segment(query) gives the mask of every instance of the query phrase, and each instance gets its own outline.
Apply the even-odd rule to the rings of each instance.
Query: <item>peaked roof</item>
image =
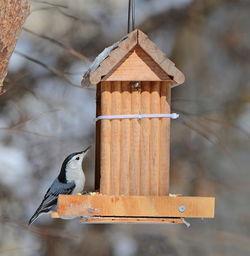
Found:
[[[174,85],[182,84],[184,82],[185,78],[182,72],[176,68],[174,63],[165,56],[165,55],[142,31],[137,29],[127,35],[119,41],[109,47],[104,49],[96,58],[89,68],[83,76],[82,85],[84,86],[88,86],[91,84],[97,84],[110,72],[118,67],[123,59],[137,46],[140,46],[153,60],[170,78]]]

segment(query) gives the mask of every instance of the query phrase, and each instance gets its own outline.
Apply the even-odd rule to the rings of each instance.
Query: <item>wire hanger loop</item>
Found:
[[[129,33],[135,29],[135,0],[128,0],[128,25],[127,32]]]

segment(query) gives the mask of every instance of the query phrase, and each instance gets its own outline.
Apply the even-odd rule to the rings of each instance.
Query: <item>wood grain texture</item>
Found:
[[[102,120],[97,122],[100,124],[100,137],[99,148],[96,166],[100,165],[100,172],[97,168],[96,174],[101,176],[100,190],[103,194],[114,195],[168,195],[169,187],[169,142],[170,122],[170,118],[145,118],[143,119],[124,119]],[[97,112],[106,115],[135,114],[149,114],[170,113],[170,86],[168,82],[140,82],[140,89],[136,89],[128,82],[102,82],[102,88],[98,97],[101,101],[97,101],[101,108]],[[97,163],[100,158],[100,164]],[[96,181],[97,186],[99,181]]]
[[[167,80],[171,81],[168,75],[161,69],[159,65],[155,63],[151,57],[143,50],[137,46],[131,51],[129,53],[122,61],[120,65],[116,67],[116,69],[107,74],[104,79],[106,81],[162,81]]]
[[[101,147],[101,122],[99,121],[100,122],[96,122],[96,136],[95,155],[95,190],[99,190],[100,188],[100,177],[101,179],[100,170],[100,165]],[[100,116],[101,114],[101,96],[102,90],[101,91],[101,86],[100,84],[97,88],[96,93],[96,117]]]
[[[123,40],[121,40],[118,46],[114,48],[106,58],[102,61],[97,69],[88,73],[87,79],[84,75],[85,79],[89,80],[92,84],[98,84],[107,73],[115,69],[117,65],[119,65],[120,62],[128,53],[131,50],[136,46],[137,42],[137,31],[134,31],[127,35],[127,37]],[[84,81],[82,81],[82,84],[84,84]]]
[[[160,122],[161,122],[160,118],[152,118],[150,121],[151,125],[150,132],[150,195],[159,195],[159,183],[160,163],[160,140],[163,138],[160,138]],[[160,113],[160,82],[151,82],[151,114],[156,114]]]
[[[157,64],[159,64],[165,60],[166,59],[166,55],[160,50],[158,49],[157,45],[148,38],[148,36],[141,31],[139,29],[138,34],[138,44],[144,51],[148,53]],[[170,59],[169,62],[171,62]]]
[[[112,196],[96,194],[97,195],[60,195],[58,201],[58,213],[60,217],[65,216],[94,216],[139,217],[179,217],[202,218],[214,218],[214,211],[215,199],[211,197],[181,197],[159,196]],[[185,206],[185,211],[183,212],[179,211],[179,206]]]
[[[113,195],[119,195],[120,187],[120,154],[121,150],[122,150],[120,141],[121,137],[121,125],[120,127],[121,120],[119,119],[115,119],[110,121],[111,123],[111,157],[110,161],[111,167],[110,173],[111,171],[111,186],[110,193]],[[111,115],[119,115],[121,112],[121,82],[111,82],[112,91],[111,102]]]
[[[129,177],[129,182],[130,180],[129,189],[129,194],[132,195],[139,195],[140,187],[140,155],[140,131],[141,133],[140,124],[140,120],[136,119],[132,119],[130,120],[131,124],[130,143],[130,156]],[[131,100],[131,114],[140,114],[141,105],[140,96],[140,92],[132,87]]]
[[[13,52],[19,35],[21,31],[22,26],[30,12],[30,0],[2,0],[0,3],[0,61],[0,94],[4,93],[6,90],[3,85],[3,82],[7,74],[7,69],[10,58]]]
[[[176,86],[176,85],[184,83],[185,79],[185,77],[183,73],[178,69],[176,68],[174,63],[168,59],[164,59],[160,64],[161,68],[173,79],[174,83],[172,85]]]
[[[180,84],[184,83],[185,79],[185,77],[183,73],[178,69],[177,69],[175,65],[171,60],[167,58],[163,52],[155,45],[155,43],[150,40],[142,31],[138,30],[138,44],[143,50],[147,52],[147,53],[155,62],[157,64],[168,74],[173,81],[172,85]]]
[[[135,30],[128,34],[126,39],[122,40],[119,45],[119,49],[120,48],[126,51],[127,52],[128,52],[132,49],[137,45],[138,35],[138,31],[136,28]]]
[[[124,224],[135,224],[139,223],[144,224],[183,224],[183,219],[181,218],[151,218],[153,217],[149,218],[130,217],[91,217],[89,218],[84,218],[79,222],[86,224],[98,224],[102,223],[109,224],[119,223]]]
[[[151,128],[150,124],[151,120],[149,118],[145,118],[140,121],[141,126],[140,157],[140,163],[141,167],[140,176],[140,195],[149,195],[150,193],[150,128]],[[141,85],[141,113],[143,114],[147,114],[151,113],[150,104],[151,106],[151,89],[150,82],[142,82]]]
[[[169,172],[170,166],[169,161],[170,163],[170,118],[162,118],[160,121],[160,163],[159,169],[160,167],[159,176],[159,195],[168,195],[169,191],[169,183],[170,177]],[[171,98],[171,85],[167,82],[163,82],[161,83],[160,94],[160,113],[170,113]]]
[[[101,174],[100,183],[100,192],[104,194],[110,194],[111,192],[111,158],[111,121],[109,120],[100,120],[101,124],[101,131],[100,158],[100,176]],[[104,115],[110,115],[111,113],[111,83],[109,82],[101,82],[101,114]]]
[[[131,123],[130,119],[122,119],[121,122],[121,138],[120,136],[121,143],[120,160],[121,158],[120,165],[120,180],[119,178],[120,186],[120,194],[123,195],[129,195],[129,184],[130,186],[129,177],[129,172],[130,152],[131,148],[130,141],[131,127]],[[121,92],[122,96],[122,101],[121,114],[125,115],[127,114],[131,114],[131,87],[128,82],[122,82]]]
[[[140,30],[136,29],[128,35],[116,45],[117,43],[113,45],[117,46],[112,49],[106,58],[101,61],[98,68],[88,73],[87,78],[92,84],[98,84],[101,80],[120,81],[171,81],[171,85],[176,85],[184,83],[185,78],[182,72],[176,68],[174,63],[166,57],[164,53]],[[136,66],[130,65],[130,61],[136,58],[137,53],[132,49],[139,49],[147,55],[145,58],[149,60],[143,63],[137,59],[137,64],[135,61]],[[137,68],[148,71],[143,73],[139,72],[137,73],[133,71],[138,69]],[[152,63],[149,65],[145,65],[147,62]],[[81,83],[84,84],[84,79]],[[157,71],[161,70],[161,72]]]

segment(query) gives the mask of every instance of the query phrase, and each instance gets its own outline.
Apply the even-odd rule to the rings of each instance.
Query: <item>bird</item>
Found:
[[[66,157],[63,163],[59,174],[47,191],[41,203],[35,212],[29,220],[28,225],[32,224],[42,213],[48,213],[53,210],[56,210],[57,201],[59,194],[77,194],[83,192],[84,187],[85,183],[85,177],[84,173],[82,169],[82,162],[85,157],[90,150],[91,146],[89,146],[82,151],[73,153]]]

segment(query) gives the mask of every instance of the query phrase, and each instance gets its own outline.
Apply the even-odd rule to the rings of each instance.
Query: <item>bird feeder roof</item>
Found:
[[[90,66],[83,76],[82,85],[85,86],[92,84],[96,85],[101,81],[121,81],[130,80],[129,76],[127,80],[126,75],[130,74],[132,69],[135,73],[138,69],[139,78],[132,81],[141,81],[141,75],[145,76],[143,80],[152,81],[169,81],[175,86],[184,83],[185,78],[182,72],[176,68],[174,63],[166,57],[164,53],[140,30],[136,29],[114,44],[101,52]],[[111,74],[119,68],[125,61],[130,70],[126,70],[125,75],[119,77],[120,73],[114,77],[110,78]],[[141,72],[138,68],[142,63],[147,68],[148,72]],[[137,59],[134,56],[130,61],[127,61],[129,57],[137,49],[138,54]],[[146,60],[139,63],[141,58]],[[155,73],[159,74],[155,80]],[[152,62],[154,66],[152,69]]]

